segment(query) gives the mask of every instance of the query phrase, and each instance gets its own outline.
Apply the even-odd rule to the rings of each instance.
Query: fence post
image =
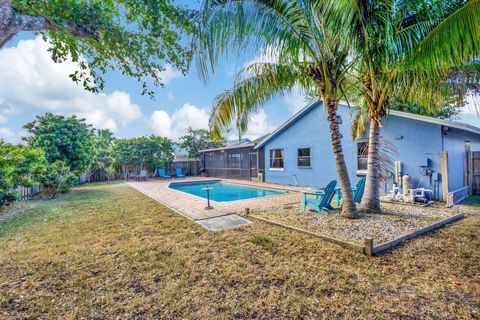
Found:
[[[448,168],[448,155],[447,151],[442,151],[441,156],[441,169],[442,181],[441,179],[442,184],[443,202],[448,202],[449,185]]]
[[[364,240],[365,254],[369,256],[373,256],[373,239],[371,238],[364,238]]]

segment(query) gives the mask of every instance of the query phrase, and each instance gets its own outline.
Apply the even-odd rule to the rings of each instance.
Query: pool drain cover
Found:
[[[235,214],[232,214],[223,216],[204,219],[195,221],[207,229],[211,231],[219,231],[230,228],[239,227],[250,224],[250,221]]]

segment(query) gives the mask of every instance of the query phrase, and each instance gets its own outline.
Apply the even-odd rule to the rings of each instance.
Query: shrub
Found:
[[[46,171],[46,162],[43,151],[39,149],[34,149],[27,146],[15,145],[6,143],[2,140],[0,140],[0,207],[10,204],[18,199],[18,193],[16,189],[20,186],[30,187],[38,184],[33,179],[39,178]]]
[[[47,190],[54,196],[60,194],[69,192],[74,185],[78,182],[78,176],[73,173],[70,168],[65,162],[59,161],[55,162],[47,165],[47,173],[41,177],[40,181]]]

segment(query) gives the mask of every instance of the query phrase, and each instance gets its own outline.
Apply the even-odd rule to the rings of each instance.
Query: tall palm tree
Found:
[[[220,57],[234,51],[242,53],[254,51],[266,54],[274,52],[272,61],[252,63],[240,71],[231,90],[224,92],[215,99],[210,122],[213,134],[219,136],[235,120],[240,132],[247,129],[249,115],[274,96],[287,94],[297,86],[322,99],[327,113],[328,122],[338,178],[344,196],[342,206],[342,216],[356,218],[357,212],[351,189],[351,185],[342,150],[342,135],[339,129],[340,118],[337,114],[338,102],[348,89],[346,78],[351,62],[348,58],[349,42],[342,38],[348,25],[343,22],[352,18],[336,13],[336,7],[332,5],[335,1],[323,0],[205,0],[202,11],[203,15],[197,42],[197,69],[206,81],[210,69],[214,71]]]
[[[365,112],[369,120],[369,132],[366,188],[362,203],[363,210],[371,212],[380,211],[379,186],[379,152],[381,119],[387,115],[390,101],[394,98],[401,98],[406,100],[419,102],[426,107],[438,106],[452,95],[451,85],[458,82],[469,81],[469,77],[456,77],[452,69],[460,70],[464,64],[480,54],[480,0],[428,1],[388,0],[351,0],[337,2],[338,12],[352,18],[352,28],[347,31],[346,38],[353,39],[350,55],[355,64],[353,76],[354,85],[362,97],[366,108]],[[448,83],[453,76],[455,81]]]

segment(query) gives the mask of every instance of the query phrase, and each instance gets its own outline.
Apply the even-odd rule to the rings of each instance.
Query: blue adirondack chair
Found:
[[[303,192],[302,199],[302,210],[305,211],[307,207],[312,209],[322,214],[326,214],[331,211],[335,210],[330,204],[335,194],[335,187],[338,181],[333,180],[326,186],[324,190],[320,191],[312,192]],[[307,195],[313,195],[313,198],[308,198]]]
[[[176,177],[179,178],[185,178],[185,176],[182,171],[182,168],[176,168]]]
[[[166,172],[164,168],[158,168],[158,173],[160,178],[165,179],[169,179],[173,178],[171,176],[166,174]]]
[[[362,199],[364,193],[365,187],[366,178],[362,177],[357,183],[355,187],[353,188],[352,189],[353,196],[356,203],[360,203]],[[341,189],[337,188],[336,204],[338,208],[339,207],[341,202],[342,196]]]

